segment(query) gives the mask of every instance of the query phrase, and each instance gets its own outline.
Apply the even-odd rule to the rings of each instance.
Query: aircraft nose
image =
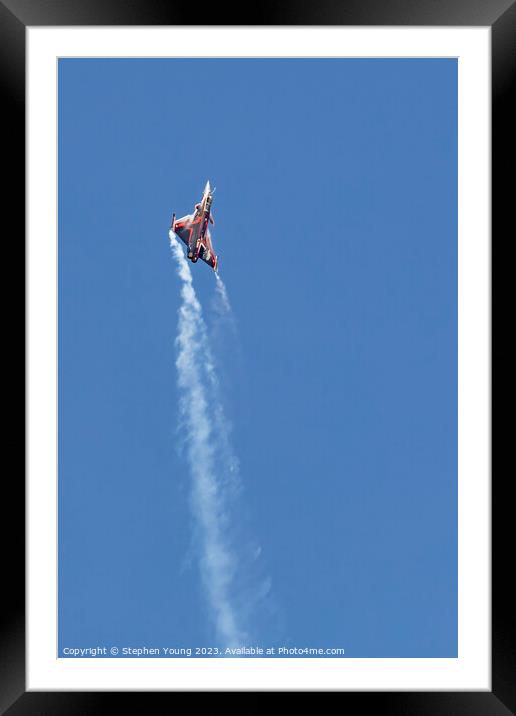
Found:
[[[209,179],[206,183],[204,191],[204,193],[206,193],[210,192],[210,188],[211,190]]]

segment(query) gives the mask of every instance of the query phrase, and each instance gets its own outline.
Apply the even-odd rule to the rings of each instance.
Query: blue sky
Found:
[[[189,646],[210,646],[214,637],[199,575],[189,502],[190,478],[184,454],[177,450],[178,396],[174,363],[179,287],[167,239],[171,213],[189,213],[208,179],[215,185],[213,242],[233,307],[236,331],[218,331],[213,346],[218,363],[225,410],[233,425],[232,446],[240,461],[246,537],[261,548],[261,567],[273,584],[267,608],[255,616],[255,639],[265,645],[345,647],[347,657],[448,657],[457,655],[457,404],[457,192],[457,66],[455,60],[262,60],[66,60],[59,61],[59,646]],[[194,282],[210,330],[214,331],[214,275],[205,264],[193,266]]]

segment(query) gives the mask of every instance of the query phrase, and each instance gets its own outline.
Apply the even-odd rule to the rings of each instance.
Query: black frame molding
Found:
[[[501,340],[505,333],[510,333],[512,321],[505,321],[503,334],[500,310],[511,305],[514,270],[502,252],[515,234],[510,229],[513,210],[515,153],[512,139],[516,118],[510,99],[516,73],[516,5],[513,0],[425,0],[321,0],[312,4],[308,0],[250,3],[237,18],[231,5],[218,2],[202,9],[165,0],[0,0],[0,85],[3,131],[3,213],[12,216],[12,231],[4,233],[4,246],[20,250],[24,257],[25,171],[25,32],[26,26],[91,25],[197,25],[200,11],[205,25],[322,25],[491,26],[492,37],[492,308],[499,307],[499,319],[492,315],[492,376],[493,418],[497,402],[514,406],[514,376],[508,371],[516,357]],[[511,520],[514,509],[508,494],[512,483],[509,457],[511,421],[498,420],[492,442],[492,692],[340,692],[344,707],[369,707],[387,714],[408,714],[415,716],[433,714],[456,714],[505,716],[516,711],[516,658],[515,621],[516,588],[511,584],[514,537]],[[142,712],[163,707],[163,697],[169,707],[175,699],[175,692],[52,692],[25,692],[25,489],[23,476],[12,470],[10,481],[4,472],[3,546],[4,578],[0,631],[0,712],[10,716],[108,713],[121,706],[120,697]]]

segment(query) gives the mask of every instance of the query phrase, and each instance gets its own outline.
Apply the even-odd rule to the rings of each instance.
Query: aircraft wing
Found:
[[[214,255],[210,255],[210,257],[208,260],[204,255],[200,257],[202,260],[215,270],[216,270],[217,263],[217,259]]]
[[[179,219],[176,220],[174,226],[174,233],[188,246],[190,234],[192,230],[191,223],[192,218],[189,214]]]
[[[184,225],[188,223],[191,223],[193,216],[188,214],[181,218],[175,220],[175,226]]]

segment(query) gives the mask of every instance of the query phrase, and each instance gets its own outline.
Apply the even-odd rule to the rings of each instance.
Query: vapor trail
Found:
[[[231,451],[228,436],[229,430],[220,403],[216,399],[217,382],[201,306],[194,289],[191,272],[180,245],[171,230],[169,234],[171,247],[181,282],[181,303],[178,322],[178,354],[176,362],[181,399],[181,413],[186,430],[187,456],[192,479],[192,509],[199,531],[201,546],[201,575],[213,616],[217,634],[227,647],[240,646],[246,642],[247,635],[240,622],[235,581],[238,560],[229,535],[229,505],[235,484],[231,476],[239,470]],[[221,471],[221,446],[225,465]]]

